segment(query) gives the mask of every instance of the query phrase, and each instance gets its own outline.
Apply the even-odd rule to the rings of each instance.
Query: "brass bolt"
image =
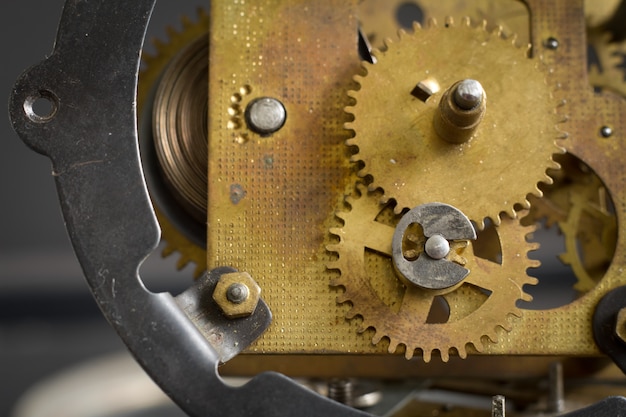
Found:
[[[219,305],[223,312],[230,319],[246,317],[254,313],[260,297],[261,289],[258,285],[247,272],[235,272],[222,275],[219,280],[212,295],[215,302]]]
[[[456,83],[449,88],[443,95],[434,116],[434,126],[435,130],[440,137],[448,142],[455,144],[464,143],[471,139],[483,118],[486,108],[486,95],[481,85],[478,81],[470,79],[466,79]]]
[[[626,308],[623,308],[617,313],[615,332],[618,337],[625,343],[626,343]]]

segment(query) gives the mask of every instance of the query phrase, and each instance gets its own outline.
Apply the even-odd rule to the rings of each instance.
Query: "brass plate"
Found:
[[[248,353],[295,354],[385,354],[387,343],[371,344],[372,332],[357,334],[358,322],[343,319],[349,307],[335,303],[340,290],[328,287],[335,273],[325,269],[332,256],[324,247],[331,240],[327,229],[336,223],[333,214],[342,204],[344,195],[352,190],[356,178],[344,141],[350,137],[342,125],[349,120],[343,108],[351,103],[346,91],[355,88],[352,76],[360,71],[357,50],[357,6],[355,1],[265,1],[262,5],[236,0],[212,3],[210,41],[209,112],[209,189],[207,253],[208,268],[229,265],[250,273],[262,288],[262,296],[274,314],[274,321],[266,333],[248,349]],[[620,160],[626,127],[620,118],[626,108],[622,98],[594,93],[587,80],[585,25],[582,0],[528,1],[534,55],[542,55],[560,86],[556,99],[565,98],[568,121],[562,128],[570,134],[562,145],[593,168],[606,185],[616,203],[618,222],[625,213],[626,176]],[[511,333],[501,332],[498,344],[486,344],[485,353],[495,355],[599,355],[592,336],[591,319],[596,302],[609,290],[626,283],[621,273],[625,264],[626,234],[619,233],[614,261],[605,277],[593,290],[571,304],[553,310],[525,311],[521,319],[514,320]],[[288,114],[285,127],[267,138],[248,130],[242,113],[248,101],[264,95],[282,100]],[[560,47],[553,51],[542,46],[549,36],[558,39]],[[602,138],[598,131],[607,124],[615,133],[609,138]],[[510,121],[522,125],[528,122],[520,115]]]

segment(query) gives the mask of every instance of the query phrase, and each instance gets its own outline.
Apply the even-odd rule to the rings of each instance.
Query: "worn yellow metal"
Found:
[[[592,334],[591,319],[596,302],[608,291],[626,283],[622,273],[626,260],[626,234],[618,233],[613,262],[594,288],[572,303],[556,309],[521,311],[521,318],[506,319],[515,309],[514,300],[522,297],[520,286],[528,282],[525,236],[528,230],[515,225],[513,233],[498,230],[503,259],[523,259],[506,277],[509,261],[501,263],[502,275],[519,287],[500,290],[508,302],[497,303],[487,325],[476,320],[477,329],[458,333],[455,326],[440,325],[440,336],[425,331],[411,336],[411,340],[384,339],[373,345],[372,338],[396,332],[386,315],[401,307],[404,288],[389,276],[370,285],[389,295],[385,305],[398,304],[379,315],[372,305],[374,298],[359,297],[359,305],[380,321],[362,333],[356,331],[369,325],[369,318],[344,319],[351,306],[335,302],[344,290],[330,286],[331,282],[342,283],[354,266],[341,267],[341,274],[325,267],[338,259],[325,246],[339,243],[328,231],[332,226],[344,231],[333,214],[343,208],[344,195],[353,192],[358,166],[350,163],[351,149],[344,144],[351,134],[342,126],[353,118],[343,111],[344,107],[361,105],[347,94],[358,87],[351,77],[361,73],[357,48],[357,22],[360,9],[355,1],[266,1],[262,5],[235,0],[211,4],[209,99],[208,204],[207,267],[229,265],[251,274],[261,288],[275,319],[266,333],[248,349],[248,353],[380,355],[402,342],[430,351],[439,349],[444,360],[448,355],[447,348],[477,353],[468,343],[476,344],[484,355],[599,355]],[[525,91],[526,73],[515,76],[510,85],[518,92],[526,91],[542,110],[532,117],[512,108],[506,120],[518,129],[535,129],[538,120],[552,119],[559,102],[567,101],[560,114],[567,114],[567,137],[561,145],[593,169],[615,202],[626,201],[626,181],[621,162],[626,124],[622,119],[626,105],[620,97],[592,91],[587,74],[585,24],[582,0],[528,1],[533,60],[548,67],[548,86],[543,91],[535,85]],[[284,104],[288,118],[282,129],[266,137],[247,128],[244,114],[247,103],[262,96],[277,98]],[[514,148],[499,155],[503,172],[522,156],[531,166],[547,168],[553,139],[549,137],[522,155]],[[463,194],[476,197],[488,192],[503,192],[527,174],[526,165],[517,166],[509,185],[482,179],[480,166],[462,175],[477,178]],[[485,308],[476,304],[476,292],[454,297],[454,311],[463,311],[466,317]],[[390,245],[389,234],[363,226],[361,236],[349,235],[351,239]],[[397,127],[397,110],[376,119],[365,113],[354,113],[355,121]],[[455,50],[478,47],[469,36],[453,40]],[[479,337],[490,336],[501,319],[510,332],[496,331],[497,344]],[[625,214],[622,204],[615,204],[618,225]],[[413,75],[401,73],[396,78],[398,84]],[[445,179],[440,187],[455,187],[452,179]],[[610,138],[600,134],[605,126],[612,128]],[[487,117],[493,99],[488,89]],[[393,94],[393,83],[380,91]],[[442,42],[450,42],[448,33],[441,33]],[[428,51],[434,57],[447,51]],[[362,253],[367,244],[355,245]],[[489,38],[490,43],[506,41]],[[433,160],[439,167],[444,160]],[[408,52],[407,60],[416,58]]]
[[[261,293],[261,289],[251,276],[246,272],[234,272],[232,273],[222,274],[213,292],[212,297],[222,310],[225,315],[230,318],[238,318],[250,316],[256,310]],[[237,299],[230,299],[229,292],[235,285],[240,292]]]

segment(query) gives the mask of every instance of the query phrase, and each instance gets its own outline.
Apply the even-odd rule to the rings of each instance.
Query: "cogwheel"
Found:
[[[613,258],[615,251],[617,239],[617,219],[608,206],[608,201],[606,189],[595,176],[596,181],[587,188],[586,192],[570,193],[571,206],[567,220],[558,224],[565,238],[565,248],[566,252],[559,257],[563,263],[570,265],[577,279],[574,289],[582,293],[590,291],[600,280],[604,275]]]
[[[380,49],[384,48],[383,39],[396,36],[398,29],[403,27],[410,32],[412,21],[424,22],[431,18],[439,19],[449,15],[460,16],[467,16],[476,21],[486,20],[488,23],[487,30],[494,30],[501,26],[503,36],[508,37],[517,34],[520,40],[525,43],[529,43],[529,19],[528,10],[522,2],[494,0],[475,0],[471,2],[455,0],[421,0],[417,1],[409,0],[360,0],[358,4],[358,17],[361,29],[373,47]]]
[[[590,30],[587,37],[589,46],[595,59],[590,62],[589,71],[589,81],[592,86],[599,89],[611,91],[626,98],[626,75],[624,71],[624,62],[626,59],[626,42],[611,42],[611,34],[597,30]]]
[[[466,348],[469,343],[478,351],[482,351],[487,338],[496,343],[498,336],[497,328],[511,330],[510,316],[520,316],[521,312],[516,306],[517,300],[532,300],[523,290],[523,285],[536,285],[537,279],[527,276],[526,269],[538,266],[538,262],[527,258],[527,252],[537,249],[537,245],[526,241],[526,235],[533,231],[534,227],[524,227],[516,220],[504,216],[500,225],[494,228],[501,247],[499,262],[479,258],[474,254],[472,245],[457,249],[470,272],[463,282],[444,290],[428,290],[409,284],[405,286],[396,274],[391,259],[393,234],[400,216],[394,214],[392,205],[381,206],[379,202],[382,195],[380,191],[367,192],[366,186],[358,184],[356,196],[346,197],[346,203],[351,207],[350,211],[336,213],[343,223],[341,228],[332,228],[331,233],[339,238],[338,243],[329,245],[328,250],[338,254],[337,260],[328,265],[329,269],[339,270],[340,274],[330,285],[345,287],[345,292],[336,299],[340,303],[351,302],[353,307],[346,313],[347,318],[362,317],[361,333],[371,327],[376,331],[372,341],[376,345],[384,336],[389,339],[389,352],[394,353],[399,345],[404,345],[406,359],[412,358],[416,349],[422,349],[424,361],[429,362],[433,351],[439,351],[443,362],[448,360],[452,348],[464,359],[467,354]]]
[[[197,17],[195,21],[187,17],[182,17],[182,32],[171,27],[167,27],[168,41],[154,40],[155,54],[144,54],[142,58],[142,69],[139,76],[138,93],[138,114],[142,114],[143,108],[153,105],[149,101],[165,70],[181,51],[200,39],[204,38],[208,40],[209,16],[204,10],[198,9]],[[206,249],[199,243],[202,239],[191,239],[171,216],[166,215],[167,209],[160,202],[164,200],[159,198],[154,199],[154,190],[151,190],[156,214],[162,230],[162,239],[167,243],[161,255],[166,257],[176,252],[180,253],[180,257],[177,262],[177,268],[182,270],[190,261],[196,264],[194,276],[198,277],[206,268]],[[167,184],[168,190],[178,197],[176,193],[180,191],[177,185],[170,182]],[[208,63],[208,56],[203,56],[202,60]],[[139,131],[141,135],[152,134]],[[159,177],[160,173],[155,170],[155,175]],[[165,171],[165,167],[161,165],[160,169]],[[143,125],[151,127],[151,123]],[[203,175],[207,176],[205,168]],[[206,206],[206,196],[203,202]],[[201,88],[197,90],[207,90]]]
[[[583,162],[571,154],[567,153],[554,158],[561,165],[561,169],[551,174],[554,179],[553,184],[541,188],[545,195],[541,198],[530,197],[531,205],[528,215],[521,220],[522,224],[529,225],[545,220],[545,227],[550,228],[556,223],[564,237],[566,252],[558,257],[564,264],[570,265],[577,280],[574,288],[582,293],[590,291],[604,275],[613,257],[617,236],[617,222],[610,197],[600,178]]]
[[[345,126],[355,134],[347,143],[357,149],[351,160],[362,165],[358,176],[373,177],[370,189],[383,188],[382,203],[394,198],[396,212],[430,201],[441,201],[456,207],[481,226],[484,218],[489,218],[499,225],[501,211],[515,218],[515,204],[529,208],[527,194],[542,195],[537,183],[552,183],[545,170],[559,167],[551,156],[564,150],[558,145],[566,136],[556,128],[557,119],[551,93],[547,85],[544,67],[537,60],[529,59],[526,51],[514,46],[514,40],[503,40],[499,31],[488,33],[483,27],[473,28],[468,18],[457,28],[450,17],[443,26],[431,21],[429,28],[423,30],[416,23],[414,35],[401,32],[399,42],[388,41],[386,52],[375,51],[377,64],[362,63],[367,75],[354,76],[361,89],[348,92],[356,103],[345,110],[355,118]],[[484,89],[483,99],[475,98],[476,105],[467,111],[457,100],[460,79],[469,82],[477,79]],[[441,130],[436,129],[439,119],[445,128],[453,124],[452,133],[444,140]],[[462,133],[466,142],[450,143],[460,138]],[[469,126],[475,130],[470,138],[465,132],[471,132]],[[474,119],[465,119],[469,113]]]

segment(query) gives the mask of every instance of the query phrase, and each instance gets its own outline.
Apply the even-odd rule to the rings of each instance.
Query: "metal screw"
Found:
[[[335,378],[329,381],[328,390],[328,396],[329,398],[346,405],[351,406],[353,405],[353,384],[350,379],[340,378]]]
[[[425,250],[426,254],[432,258],[437,260],[442,259],[448,255],[450,251],[450,245],[448,241],[441,234],[436,234],[427,239],[425,246]]]
[[[607,126],[603,126],[600,130],[600,133],[602,137],[607,138],[611,137],[613,133],[613,129],[611,127]]]
[[[465,79],[458,84],[454,93],[454,101],[462,110],[469,110],[473,109],[481,104],[484,94],[484,90],[480,82],[472,79]]]
[[[249,289],[245,284],[239,283],[232,283],[228,288],[226,292],[226,296],[229,301],[235,304],[240,304],[244,302],[248,298],[249,294]]]
[[[505,396],[501,395],[497,395],[492,397],[492,417],[505,417],[506,407],[506,403]]]
[[[262,97],[254,100],[249,103],[245,112],[245,117],[249,128],[259,134],[266,135],[276,132],[283,126],[286,120],[286,111],[282,103],[278,99],[267,97]]]
[[[548,49],[555,50],[558,48],[559,44],[558,40],[555,38],[553,37],[549,37],[551,38],[546,39],[545,43],[545,47]]]

